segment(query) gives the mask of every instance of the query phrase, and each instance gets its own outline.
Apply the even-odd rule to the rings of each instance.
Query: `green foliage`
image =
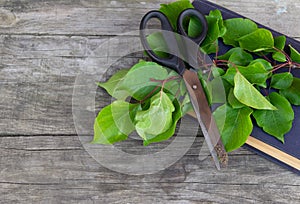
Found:
[[[119,141],[126,140],[128,135],[135,129],[133,123],[132,118],[132,114],[134,115],[137,110],[139,106],[138,104],[130,104],[124,101],[118,100],[107,106],[102,109],[95,120],[94,127],[94,139],[92,143],[103,144],[112,144]]]
[[[291,104],[299,106],[300,104],[300,79],[298,78],[294,78],[292,84],[289,88],[281,90],[280,89],[280,94],[284,96],[288,99]]]
[[[283,73],[275,74],[272,76],[271,82],[271,85],[269,85],[273,88],[282,90],[280,89],[287,89],[292,85],[293,81],[293,75],[291,73],[287,72]]]
[[[298,63],[300,63],[300,53],[294,48],[290,45],[289,45],[291,53],[291,56],[290,56],[292,60]]]
[[[234,85],[234,76],[236,75],[237,71],[238,70],[251,84],[255,84],[265,88],[266,86],[266,80],[267,80],[269,75],[268,71],[264,68],[263,64],[259,63],[252,64],[246,67],[239,66],[236,68],[229,68],[226,73],[223,77],[225,79],[231,84]]]
[[[261,63],[267,71],[269,71],[273,70],[273,68],[272,64],[264,59],[260,58],[259,58],[257,59],[256,59],[249,63],[251,64],[248,65],[252,65],[257,63]]]
[[[258,126],[262,127],[264,131],[274,136],[281,141],[284,142],[284,134],[285,134],[290,131],[292,127],[292,123],[294,119],[294,112],[288,100],[281,95],[275,92],[273,92],[267,97],[274,106],[276,106],[277,110],[256,110],[253,114],[253,115],[257,122]]]
[[[182,116],[182,113],[180,105],[177,99],[175,99],[173,100],[173,104],[175,108],[175,109],[172,114],[172,123],[170,127],[164,132],[160,134],[159,134],[151,139],[144,141],[144,145],[148,145],[152,143],[155,143],[167,140],[174,135],[177,123]]]
[[[135,117],[135,121],[136,123],[135,127],[137,131],[137,132],[143,139],[146,142],[169,129],[172,124],[172,113],[174,112],[175,108],[172,102],[168,96],[164,92],[160,92],[155,95],[151,98],[150,107],[146,110],[142,110],[138,111]]]
[[[274,38],[274,44],[277,49],[282,50],[284,49],[286,42],[286,37],[284,36],[278,36]]]
[[[248,106],[256,109],[275,110],[276,110],[276,106],[275,108],[258,90],[254,88],[246,78],[239,72],[238,71],[235,75],[234,80],[234,95],[237,99],[240,102]]]
[[[287,60],[285,55],[281,52],[274,52],[272,56],[273,59],[279,62],[285,62]]]
[[[235,47],[238,47],[239,45],[238,39],[253,32],[257,30],[257,25],[252,21],[248,19],[236,18],[232,18],[234,19],[229,19],[224,21],[224,24],[227,30],[227,31],[223,37],[224,43],[228,45],[231,45]]]
[[[291,105],[300,105],[300,79],[293,76],[293,70],[300,67],[300,53],[290,45],[286,47],[286,36],[273,37],[272,33],[266,29],[258,28],[254,22],[248,19],[236,18],[224,20],[219,10],[213,10],[206,17],[208,25],[208,33],[199,50],[207,54],[215,54],[214,65],[209,75],[214,77],[212,81],[199,70],[198,76],[202,84],[210,105],[221,104],[213,113],[220,131],[222,140],[227,151],[232,151],[243,145],[253,130],[253,119],[267,133],[284,143],[284,135],[291,130],[294,118],[294,113]],[[112,144],[127,139],[128,134],[135,130],[141,136],[145,145],[169,139],[175,132],[177,121],[193,109],[183,80],[179,78],[178,74],[163,67],[153,62],[140,61],[129,70],[121,70],[111,77],[107,82],[97,84],[107,91],[110,95],[118,100],[103,108],[95,119],[93,143],[104,144]],[[163,4],[160,9],[169,19],[175,30],[177,26],[177,17],[183,10],[194,7],[189,1],[183,0],[168,4]],[[154,33],[147,37],[150,46],[158,56],[165,57],[169,56],[165,53],[167,47],[161,33]],[[198,20],[192,17],[184,23],[189,36],[196,37],[202,30],[202,26]],[[233,47],[221,55],[217,52],[220,41]],[[133,96],[135,103],[129,103],[124,100]],[[288,68],[278,72],[276,71],[283,68]]]
[[[165,41],[161,32],[156,32],[154,33],[153,33],[148,36],[147,35],[147,40],[150,47],[155,53],[156,55],[160,57],[165,58],[169,56],[168,51],[168,47]]]
[[[244,66],[248,65],[252,60],[253,62],[253,56],[247,52],[243,49],[238,47],[231,49],[223,55],[218,57],[219,60],[224,60],[228,61],[228,67],[233,67],[236,65]]]
[[[126,91],[137,100],[141,100],[145,98],[153,89],[155,87],[160,83],[156,81],[153,80],[163,80],[167,78],[168,74],[167,70],[161,66],[153,62],[140,61],[139,63],[133,66],[130,70],[124,77],[118,88]]]
[[[226,31],[226,29],[223,23],[223,19],[221,14],[220,11],[216,10],[212,11],[211,11],[208,16],[206,16],[208,27],[207,35],[205,39],[201,45],[201,50],[206,53],[209,54],[214,53],[217,51],[218,47],[218,38],[222,36],[223,36]]]
[[[217,125],[221,134],[222,141],[225,147],[226,151],[230,152],[242,146],[246,141],[248,137],[251,133],[253,128],[253,125],[250,116],[253,110],[247,107],[246,107],[238,109],[234,109],[228,105],[224,105],[220,107],[214,112],[214,116],[216,119]],[[224,117],[225,115],[225,119],[224,121]]]
[[[228,102],[232,108],[237,109],[241,108],[246,106],[246,105],[242,103],[236,98],[234,94],[233,89],[231,89],[228,95]]]
[[[254,52],[258,52],[266,50],[274,47],[274,39],[272,33],[268,30],[261,28],[247,35],[243,36],[238,39],[239,45],[242,48],[249,51]]]
[[[125,76],[129,70],[130,69],[122,69],[113,75],[107,82],[103,83],[98,83],[98,87],[99,86],[103,88],[113,97],[117,99],[126,99],[129,95],[129,94],[126,90],[120,89],[118,89],[120,82],[122,82]]]
[[[160,11],[165,14],[168,18],[171,24],[175,31],[176,29],[177,31],[177,19],[180,13],[184,10],[188,8],[193,8],[193,6],[190,2],[189,0],[181,0],[168,4],[161,4],[161,6],[159,10]]]

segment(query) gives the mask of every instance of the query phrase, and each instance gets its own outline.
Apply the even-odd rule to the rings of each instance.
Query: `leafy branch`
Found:
[[[234,18],[224,20],[219,10],[213,10],[206,17],[208,24],[207,36],[200,48],[201,52],[210,55],[213,61],[213,65],[207,65],[203,62],[205,66],[212,67],[208,75],[199,71],[198,75],[206,93],[210,105],[223,103],[213,112],[220,132],[222,140],[227,151],[232,151],[243,145],[252,131],[254,122],[271,136],[283,142],[285,134],[289,132],[292,127],[294,116],[292,105],[300,106],[300,79],[294,76],[300,67],[300,53],[291,45],[287,45],[285,36],[274,37],[269,30],[258,27],[256,23],[248,19]],[[153,62],[141,61],[128,70],[121,70],[111,77],[107,82],[97,84],[108,92],[116,101],[102,109],[95,120],[93,143],[110,144],[124,140],[135,130],[144,141],[144,145],[169,139],[174,133],[178,120],[186,114],[192,107],[183,81],[177,74]],[[194,7],[188,0],[182,0],[177,2],[162,5],[160,10],[168,17],[172,25],[176,29],[177,17],[183,10]],[[156,54],[163,57],[165,53],[157,51],[165,49],[164,39],[160,33],[154,33],[148,36],[148,42],[152,50],[156,51]],[[201,30],[199,22],[191,18],[186,26],[189,36],[197,36]],[[138,103],[126,103],[127,98],[134,98]],[[221,41],[227,46],[228,50],[224,51],[219,45]],[[202,58],[198,56],[201,64]]]

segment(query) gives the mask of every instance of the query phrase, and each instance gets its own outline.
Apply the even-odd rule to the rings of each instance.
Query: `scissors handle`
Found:
[[[191,39],[193,41],[200,46],[200,45],[206,37],[208,29],[208,25],[205,17],[202,13],[197,10],[193,9],[187,9],[180,13],[177,23],[178,31],[179,35],[180,34]],[[184,21],[186,18],[187,17],[196,17],[200,22],[202,26],[202,30],[200,34],[198,36],[194,37],[190,37],[186,32],[183,25],[184,25]]]
[[[168,19],[162,12],[158,11],[149,11],[142,19],[140,25],[140,36],[142,44],[145,50],[150,57],[157,63],[175,70],[178,74],[182,75],[184,71],[184,67],[180,61],[178,57],[179,55],[179,47],[176,38],[175,34],[176,35],[173,31],[173,29]],[[148,23],[151,19],[157,19],[159,20],[161,24],[162,34],[165,42],[166,42],[168,53],[170,53],[168,58],[164,58],[160,57],[153,51],[148,42],[146,32],[147,25]]]
[[[170,68],[176,71],[178,74],[183,75],[185,69],[185,65],[182,59],[180,58],[184,58],[186,62],[194,62],[191,64],[196,64],[197,59],[193,56],[199,49],[198,47],[205,38],[207,33],[208,28],[205,16],[197,10],[193,9],[186,9],[180,14],[177,20],[178,30],[174,32],[171,24],[166,16],[162,12],[158,11],[151,11],[146,14],[142,19],[140,25],[140,36],[142,44],[145,50],[152,59],[156,62],[162,65]],[[148,22],[152,19],[156,19],[160,20],[163,39],[167,46],[167,51],[170,57],[166,58],[159,57],[151,48],[147,40],[146,30]],[[194,37],[189,37],[187,33],[184,28],[184,22],[187,17],[195,17],[199,20],[202,25],[202,31],[198,36]],[[189,39],[196,43],[197,47],[196,48],[195,53],[191,53],[190,47],[186,43],[182,36]],[[184,48],[183,52],[179,51]],[[182,45],[181,39],[184,43]],[[181,36],[177,34],[183,35]]]

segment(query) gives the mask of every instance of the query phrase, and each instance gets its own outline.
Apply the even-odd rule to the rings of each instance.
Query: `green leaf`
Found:
[[[175,96],[178,94],[180,86],[180,82],[178,80],[174,79],[174,80],[167,81],[164,86],[164,91],[171,94]],[[177,72],[176,72],[172,70],[171,70],[167,77],[167,78],[176,77],[180,78]]]
[[[271,86],[272,88],[281,89],[286,89],[290,87],[292,85],[293,81],[293,75],[291,73],[287,72],[284,73],[274,74],[271,79]]]
[[[257,63],[253,64],[248,66],[249,67],[244,67],[238,66],[237,68],[242,75],[252,84],[256,84],[265,88],[266,86],[266,81],[269,75],[268,71],[267,71],[261,63]],[[231,84],[234,85],[234,78],[237,72],[235,68],[229,68],[226,73],[223,77],[226,80]]]
[[[135,127],[138,134],[142,137],[144,141],[147,141],[168,130],[172,125],[172,112],[174,112],[175,108],[172,102],[168,96],[164,92],[160,92],[151,98],[151,101],[150,106],[148,110],[141,110],[137,112],[135,119],[136,123]]]
[[[192,17],[191,15],[189,24],[188,29],[188,36],[195,38],[196,37],[200,35],[202,31],[202,27],[201,22],[198,20],[199,19],[193,16]]]
[[[205,39],[201,45],[201,50],[205,53],[207,54],[216,53],[216,52],[218,48],[218,38],[223,35],[225,29],[222,25],[223,20],[221,15],[218,14],[218,12],[214,11],[210,11],[209,15],[207,16],[206,17],[208,28],[207,34]]]
[[[154,90],[155,87],[160,85],[160,83],[158,82],[154,82],[153,79],[156,80],[163,80],[167,78],[168,74],[167,69],[153,62],[140,61],[140,62],[133,66],[126,75],[120,85],[119,89],[122,89],[127,91],[132,96],[136,99],[139,100],[143,100],[150,92]]]
[[[214,77],[212,80],[204,82],[202,81],[204,91],[205,91],[209,104],[213,104],[220,103],[222,104],[226,102],[226,92],[223,81],[221,77]]]
[[[256,84],[262,87],[266,88],[266,81],[269,76],[269,73],[264,67],[261,63],[257,63],[250,65],[246,67],[242,67],[238,68],[240,72],[241,73],[242,73],[249,82],[253,84]]]
[[[268,98],[273,105],[276,106],[277,110],[258,110],[254,111],[253,115],[257,122],[258,126],[262,127],[264,131],[273,136],[284,143],[284,135],[290,131],[292,127],[292,123],[294,119],[294,112],[289,101],[279,94],[275,92],[272,92],[268,97]]]
[[[177,30],[177,19],[180,13],[184,10],[190,8],[194,8],[190,1],[188,0],[181,0],[168,4],[161,4],[161,6],[159,10],[160,11],[166,15],[170,22],[174,30]]]
[[[266,54],[271,53],[273,53],[274,58],[272,59],[279,58],[280,60],[280,56],[282,61],[283,59],[283,57],[278,50],[279,50],[283,51],[285,47],[286,41],[286,37],[284,36],[276,36],[278,37],[274,37],[274,47],[272,48],[267,49],[262,52],[262,54],[268,55]],[[274,56],[275,53],[279,53],[277,54]],[[278,60],[277,60],[277,61],[281,62]],[[260,52],[259,54],[261,54]]]
[[[226,60],[229,61],[228,66],[230,67],[234,67],[234,65],[247,66],[253,59],[252,55],[248,53],[241,48],[237,47],[238,48],[233,48],[229,50],[226,54],[223,55],[218,57],[218,59],[222,60]]]
[[[221,11],[217,9],[213,10],[211,10],[209,14],[209,16],[214,18],[218,20],[219,33],[219,37],[222,37],[226,32],[226,27],[225,27]]]
[[[103,108],[99,113],[95,120],[94,125],[94,138],[92,143],[97,144],[112,144],[127,139],[128,134],[130,134],[135,128],[132,121],[132,118],[135,114],[139,106],[138,104],[130,104],[124,101],[117,100],[111,104]]]
[[[285,54],[284,54],[281,52],[275,52],[272,54],[272,58],[277,61],[280,62],[286,62],[287,60]]]
[[[213,77],[219,77],[224,75],[225,73],[226,72],[222,69],[217,67],[213,67],[212,70]]]
[[[128,73],[129,69],[122,69],[113,75],[107,82],[101,83],[97,83],[98,85],[99,86],[103,88],[113,97],[117,99],[124,99],[129,96],[129,93],[125,90],[119,89],[120,82],[124,79],[125,75]]]
[[[266,50],[274,47],[274,39],[272,34],[269,30],[261,28],[253,32],[238,39],[239,44],[241,48],[245,49],[252,52],[258,52]]]
[[[186,93],[181,103],[181,107],[182,115],[184,115],[190,111],[194,110],[193,109],[192,105],[190,101],[190,98],[188,93]]]
[[[252,21],[248,19],[237,18],[234,18],[223,21],[226,28],[226,32],[224,36],[223,35],[223,40],[225,44],[235,46],[233,47],[238,47],[239,45],[238,41],[236,40],[239,39],[241,37],[251,33],[257,30],[257,24]]]
[[[267,71],[269,71],[273,70],[273,67],[271,63],[264,59],[259,58],[254,60],[248,65],[252,65],[257,63],[261,63]]]
[[[246,107],[239,109],[234,109],[229,106],[225,104],[224,105],[219,107],[213,114],[220,132],[222,140],[223,143],[227,152],[229,152],[237,149],[243,145],[246,141],[248,137],[251,133],[253,128],[253,125],[250,116],[252,112],[251,108]]]
[[[300,105],[300,79],[294,77],[293,80],[292,84],[289,88],[281,90],[280,89],[280,94],[282,95],[289,100],[290,103],[294,105]]]
[[[167,140],[174,135],[176,128],[177,123],[182,116],[182,114],[179,102],[178,103],[177,99],[174,99],[173,102],[173,104],[175,108],[175,110],[172,114],[172,124],[168,130],[160,134],[153,138],[146,141],[144,141],[144,145],[149,145],[149,144],[163,141]],[[188,104],[190,104],[189,102]]]
[[[238,101],[234,95],[233,90],[234,89],[231,89],[228,95],[228,102],[231,106],[231,107],[235,109],[239,109],[245,107],[245,105]]]
[[[234,94],[237,99],[242,103],[248,106],[256,109],[275,110],[277,109],[256,89],[250,83],[240,72],[235,73],[234,82]]]
[[[286,37],[284,36],[278,36],[274,38],[274,45],[277,49],[282,50],[284,49],[286,42]]]
[[[293,45],[289,45],[291,53],[290,56],[292,60],[293,61],[299,63],[300,63],[300,54],[296,49],[291,46]]]
[[[168,51],[168,47],[165,41],[161,32],[156,32],[154,33],[153,33],[148,36],[147,37],[147,41],[151,49],[154,51],[157,56],[163,58],[167,58],[169,56]]]
[[[184,96],[187,92],[187,91],[184,80],[182,78],[180,81],[180,88],[179,86],[180,90],[180,96]]]

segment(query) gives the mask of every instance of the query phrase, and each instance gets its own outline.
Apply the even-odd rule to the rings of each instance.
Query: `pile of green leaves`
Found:
[[[293,124],[294,116],[292,105],[300,105],[300,79],[293,76],[293,70],[300,68],[300,53],[290,45],[286,45],[286,36],[280,36],[274,37],[270,31],[259,27],[252,20],[237,18],[223,20],[220,10],[213,10],[206,17],[208,24],[208,35],[200,47],[201,51],[213,57],[214,66],[212,72],[215,77],[220,77],[225,88],[226,102],[213,112],[227,152],[232,151],[243,145],[252,131],[254,122],[267,133],[284,143],[284,135],[289,132]],[[174,72],[153,62],[141,61],[128,70],[121,70],[114,75],[105,83],[98,84],[117,100],[102,109],[95,120],[93,143],[112,144],[126,139],[131,132],[136,131],[144,141],[144,145],[169,139],[174,133],[178,120],[186,114],[191,108],[187,91],[180,77]],[[169,19],[175,30],[177,17],[184,9],[193,7],[189,1],[183,0],[168,4],[163,4],[160,9]],[[201,24],[192,17],[186,26],[189,36],[196,36],[201,30]],[[157,50],[164,44],[160,34],[152,34],[148,39],[152,49]],[[226,53],[219,54],[219,45],[221,41],[230,48]],[[212,94],[207,88],[207,83],[199,72],[199,77],[205,88],[209,100]],[[133,98],[135,102],[126,102],[127,97]]]

